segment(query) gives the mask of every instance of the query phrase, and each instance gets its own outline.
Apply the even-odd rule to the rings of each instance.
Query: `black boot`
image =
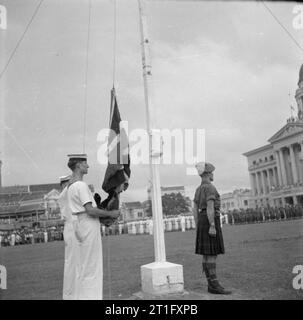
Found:
[[[212,278],[214,279],[209,279],[208,284],[208,292],[214,294],[222,294],[226,295],[231,294],[231,291],[225,289],[221,286],[216,278]]]
[[[207,278],[208,284],[208,292],[214,294],[231,294],[231,291],[227,290],[223,287],[220,284],[217,279],[216,272],[216,264],[214,263],[203,263],[203,269],[205,272]]]

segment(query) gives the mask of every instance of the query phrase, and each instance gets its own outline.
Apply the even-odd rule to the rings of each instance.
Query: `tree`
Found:
[[[179,215],[183,213],[188,213],[186,212],[190,211],[190,206],[188,200],[179,193],[173,193],[169,194],[164,194],[162,197],[163,214],[167,216],[174,215]]]
[[[181,193],[173,193],[169,194],[164,194],[162,197],[163,216],[177,215],[189,212],[191,207],[191,202],[190,198],[181,196]],[[143,203],[144,205],[145,214],[148,218],[152,216],[152,204],[151,200],[148,200]]]

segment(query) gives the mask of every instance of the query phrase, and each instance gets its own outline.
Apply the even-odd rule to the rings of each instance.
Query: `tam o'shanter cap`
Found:
[[[211,163],[207,162],[198,162],[195,167],[196,167],[197,170],[199,175],[203,174],[204,173],[212,173],[215,169],[215,168]]]
[[[71,176],[72,175],[67,175],[59,177],[60,181],[60,183],[62,183],[70,180]]]
[[[73,159],[82,160],[87,160],[87,154],[69,154],[68,156],[69,160],[75,160]]]

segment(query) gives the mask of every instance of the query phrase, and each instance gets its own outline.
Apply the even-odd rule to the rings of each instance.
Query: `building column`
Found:
[[[266,170],[267,176],[267,180],[269,189],[269,193],[271,191],[272,183],[271,184],[270,174],[270,170],[268,169]]]
[[[275,152],[276,160],[277,167],[278,179],[278,186],[282,186],[282,180],[281,167],[280,160],[279,151],[277,151]]]
[[[303,161],[302,162],[303,158],[303,142],[299,142],[300,148],[301,146],[301,151],[299,155],[298,153],[298,166],[300,166],[300,167],[299,174],[300,172],[299,181],[302,182],[303,182],[303,165],[302,167]]]
[[[274,169],[275,175],[276,185],[278,188],[279,184],[279,175],[277,165]]]
[[[267,193],[266,190],[265,176],[263,171],[260,172],[261,176],[261,180],[263,189],[263,195],[265,195]]]
[[[265,170],[262,170],[262,174],[261,172],[262,176],[264,189],[264,194],[267,194],[267,179],[266,175]]]
[[[255,196],[256,196],[255,191],[254,177],[253,176],[254,174],[253,173],[249,173],[250,183],[252,191],[252,195]]]
[[[293,177],[293,182],[294,184],[298,182],[298,173],[296,163],[295,156],[293,148],[293,145],[290,145],[289,147],[290,153],[291,165]]]
[[[255,172],[253,175],[255,189],[254,193],[256,197],[259,193],[259,189],[257,177],[257,173]]]
[[[275,167],[274,167],[270,170],[272,170],[272,182],[273,186],[277,186],[277,181],[275,173]]]
[[[297,197],[298,196],[294,196],[292,197],[293,199],[293,204],[296,205],[298,204]]]
[[[259,172],[256,172],[256,181],[258,193],[259,197],[261,194],[261,187],[259,175]]]
[[[283,185],[287,185],[287,179],[285,163],[283,154],[283,150],[281,148],[279,154],[281,167],[282,183]]]

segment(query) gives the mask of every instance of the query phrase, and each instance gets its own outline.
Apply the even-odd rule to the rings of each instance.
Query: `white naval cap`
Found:
[[[71,154],[67,155],[70,161],[71,160],[87,160],[87,154]]]
[[[66,176],[61,176],[59,177],[60,183],[62,183],[70,180],[71,176],[72,175],[64,175]]]

